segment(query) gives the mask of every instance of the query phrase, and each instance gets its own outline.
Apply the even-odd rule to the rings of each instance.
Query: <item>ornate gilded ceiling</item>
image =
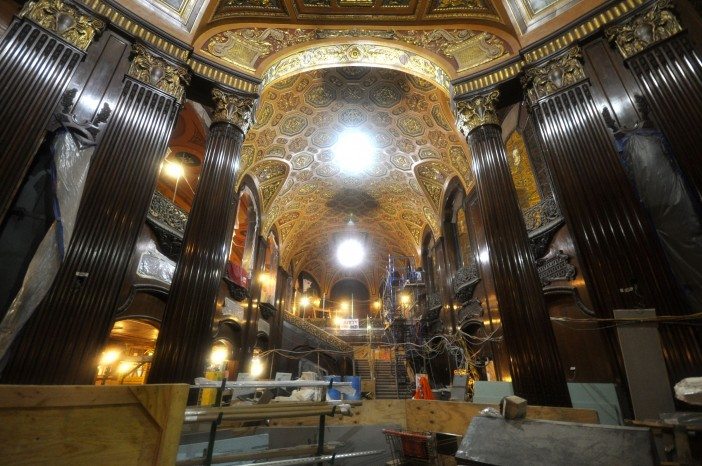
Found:
[[[425,225],[438,234],[440,202],[443,190],[451,177],[459,175],[468,188],[473,183],[466,144],[455,129],[446,94],[427,81],[393,70],[347,67],[307,72],[271,84],[262,94],[256,123],[247,135],[242,151],[243,172],[251,175],[259,187],[263,206],[263,235],[275,226],[280,241],[283,265],[287,268],[292,260],[296,271],[307,270],[326,288],[337,279],[351,276],[362,279],[374,290],[379,285],[389,253],[417,257]],[[378,149],[376,162],[357,177],[341,173],[334,160],[333,146],[344,129],[359,130],[369,135]],[[350,217],[354,220],[356,233],[364,238],[370,251],[366,266],[351,275],[345,272],[336,265],[334,248],[339,238],[347,232]]]

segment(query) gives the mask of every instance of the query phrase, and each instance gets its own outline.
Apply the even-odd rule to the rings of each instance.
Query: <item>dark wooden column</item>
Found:
[[[576,47],[540,66],[526,71],[529,99],[533,105],[545,151],[544,156],[554,180],[560,203],[578,249],[581,267],[598,317],[611,318],[613,309],[647,306],[652,307],[661,315],[686,314],[686,305],[671,274],[652,227],[634,194],[614,147],[612,138],[594,104],[582,65],[580,50]],[[672,382],[702,371],[702,356],[693,329],[682,325],[660,326],[664,354]],[[610,333],[613,355],[620,354],[614,335]]]
[[[144,223],[156,182],[158,167],[165,153],[183,94],[181,82],[187,75],[184,69],[170,65],[138,44],[134,49],[136,53],[124,82],[121,95],[101,141],[93,155],[71,244],[51,290],[22,331],[11,358],[2,375],[2,382],[34,384],[93,384],[98,354],[106,342],[113,322],[118,296],[138,234]]]
[[[0,45],[0,139],[0,222],[3,220],[43,139],[44,128],[76,68],[96,34],[105,27],[103,22],[84,14],[78,9],[58,1],[41,0],[26,3],[19,16],[14,19]]]
[[[495,89],[488,93],[456,102],[459,127],[466,136],[471,150],[478,198],[484,224],[492,267],[503,333],[510,359],[510,365],[514,392],[536,405],[570,406],[570,399],[551,324],[542,293],[542,287],[538,276],[534,258],[528,243],[527,233],[513,183],[501,134],[501,130],[494,106],[500,93]]]
[[[648,11],[633,18],[624,24],[608,28],[605,34],[617,47],[642,90],[660,129],[666,134],[681,167],[688,177],[698,197],[702,199],[702,166],[699,157],[702,142],[702,59],[693,48],[687,33],[683,31],[677,19],[670,10],[670,1],[658,1]]]
[[[174,275],[155,350],[153,362],[148,378],[149,383],[170,383],[179,382],[192,383],[196,377],[202,376],[212,345],[212,328],[218,290],[229,252],[237,205],[235,185],[239,164],[240,151],[244,136],[251,123],[255,98],[248,96],[242,96],[215,89],[212,94],[215,110],[207,138],[204,164],[184,235],[182,251]]]

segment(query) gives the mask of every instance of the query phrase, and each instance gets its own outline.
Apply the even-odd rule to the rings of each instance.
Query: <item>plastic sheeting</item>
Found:
[[[137,270],[137,275],[143,278],[147,278],[159,281],[170,285],[172,281],[175,269],[175,262],[170,259],[159,251],[154,241],[150,241],[146,249],[141,255]]]
[[[75,221],[94,147],[79,148],[71,134],[65,131],[56,135],[52,144],[52,150],[56,172],[56,194],[58,205],[56,219],[46,234],[29,265],[21,287],[0,324],[0,358],[4,356],[19,332],[48,292],[60,267],[63,257],[64,246],[69,244],[74,229]]]
[[[640,199],[650,215],[674,275],[686,294],[687,301],[695,312],[702,311],[702,224],[695,204],[687,189],[684,179],[672,162],[667,142],[658,130],[641,128],[632,131],[618,134],[617,138],[625,167],[630,178],[634,183]]]

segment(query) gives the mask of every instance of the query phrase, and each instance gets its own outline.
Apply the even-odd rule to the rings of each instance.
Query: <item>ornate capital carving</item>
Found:
[[[608,40],[615,43],[619,51],[624,58],[628,58],[644,50],[653,44],[672,36],[683,30],[678,20],[670,10],[672,6],[670,0],[659,0],[652,8],[621,25],[609,27],[604,31]]]
[[[222,122],[232,124],[238,127],[245,135],[253,122],[256,99],[253,97],[236,95],[238,94],[228,93],[216,88],[212,90],[213,101],[215,105],[212,122],[215,123]]]
[[[62,0],[38,0],[26,3],[19,14],[19,17],[26,18],[43,28],[50,31],[69,43],[84,51],[88,48],[93,39],[104,29],[105,25],[103,21],[82,13],[77,8],[67,5]]]
[[[564,88],[586,79],[582,63],[582,55],[579,47],[573,47],[564,54],[559,57],[549,61],[543,65],[535,68],[527,69],[523,83],[527,91],[528,97],[533,104],[540,99],[548,96],[554,94]]]
[[[495,111],[495,103],[499,97],[499,90],[493,90],[485,94],[457,101],[456,106],[457,126],[462,133],[467,136],[470,131],[480,126],[491,124],[498,125],[500,124],[499,120]]]
[[[127,74],[136,79],[152,86],[172,96],[182,103],[184,96],[184,85],[190,83],[190,77],[188,72],[185,68],[172,65],[167,62],[150,51],[144,46],[140,44],[135,44],[133,48],[135,55],[133,59],[129,70]]]

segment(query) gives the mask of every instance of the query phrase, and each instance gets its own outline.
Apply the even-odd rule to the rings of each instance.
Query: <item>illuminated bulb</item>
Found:
[[[126,361],[122,361],[118,366],[117,370],[118,374],[119,374],[123,375],[128,373],[134,369],[135,365],[133,362]]]
[[[365,256],[365,252],[363,246],[359,240],[352,238],[344,240],[340,243],[337,249],[337,261],[344,267],[355,267],[362,263]]]
[[[170,161],[166,161],[163,167],[166,174],[171,177],[177,179],[184,175],[184,170],[182,164],[175,162]]]
[[[250,375],[254,378],[256,378],[262,375],[264,370],[264,366],[263,363],[259,357],[253,357],[251,361],[250,368]]]
[[[262,284],[266,285],[269,283],[271,278],[269,274],[265,272],[263,272],[259,274],[259,282]]]
[[[355,130],[342,132],[333,148],[335,156],[334,161],[344,174],[355,175],[360,173],[371,165],[375,157],[376,148],[368,135],[362,132]]]
[[[373,303],[374,308],[376,309],[380,309],[381,307],[381,302],[378,300]]]
[[[349,303],[345,301],[340,303],[340,309],[346,311],[349,309]]]
[[[310,305],[310,298],[307,296],[302,296],[300,299],[300,304],[302,307],[306,307]]]
[[[110,365],[117,361],[121,353],[117,350],[109,350],[104,352],[103,351],[100,361],[99,365],[105,366]]]
[[[410,296],[406,294],[404,294],[400,296],[400,300],[401,304],[406,305],[410,303]]]
[[[227,360],[227,349],[221,346],[217,346],[212,349],[210,356],[210,362],[214,365],[220,365]]]

